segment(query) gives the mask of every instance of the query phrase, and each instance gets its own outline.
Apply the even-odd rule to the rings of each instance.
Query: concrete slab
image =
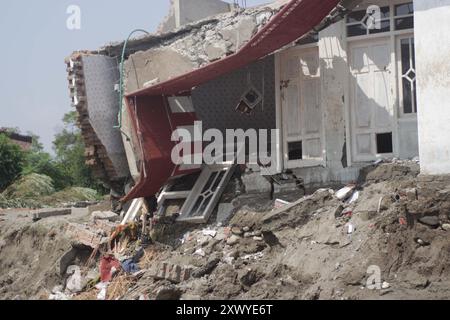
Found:
[[[35,221],[46,218],[60,216],[71,215],[72,213],[72,209],[70,208],[52,208],[50,209],[45,209],[35,210],[30,212],[32,215],[34,221]]]
[[[115,213],[111,211],[96,211],[92,213],[92,219],[95,221],[100,220],[104,220],[112,222],[115,222],[120,220],[120,216]]]
[[[227,222],[233,213],[234,209],[234,207],[232,203],[220,203],[218,207],[217,218],[216,223],[219,224],[223,224]]]

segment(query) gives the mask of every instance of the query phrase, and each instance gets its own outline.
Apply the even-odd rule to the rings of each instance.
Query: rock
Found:
[[[115,222],[120,220],[120,216],[115,213],[111,211],[96,211],[92,213],[92,218],[94,221],[99,220],[106,220],[111,222]]]
[[[235,245],[236,244],[240,241],[241,238],[240,237],[236,235],[232,235],[227,241],[227,244],[231,246]]]
[[[212,259],[205,265],[192,272],[192,277],[195,278],[199,278],[203,277],[203,276],[211,273],[216,267],[220,261],[221,259],[216,257]]]
[[[419,238],[417,238],[415,239],[416,243],[417,243],[422,246],[426,246],[430,245],[430,243]]]
[[[420,224],[421,223],[427,225],[431,227],[437,227],[441,224],[440,223],[439,217],[435,216],[426,216],[419,219]]]
[[[254,236],[254,234],[250,232],[246,232],[245,234],[244,232],[244,238],[250,238]]]
[[[386,282],[383,282],[381,287],[382,289],[386,289],[390,288],[390,284],[389,283],[385,281]]]
[[[252,238],[254,239],[252,240],[257,241],[264,241],[263,237],[259,236],[256,236]]]
[[[249,232],[250,231],[250,227],[247,227],[247,226],[243,228],[243,232]]]
[[[443,224],[442,227],[442,229],[446,231],[450,231],[450,224]]]
[[[241,236],[243,233],[242,229],[237,227],[233,227],[231,230],[232,234],[236,235]]]
[[[220,59],[225,56],[228,51],[227,47],[224,42],[220,42],[218,43],[212,43],[208,44],[205,48],[205,51],[208,57],[209,61],[214,61]]]
[[[171,286],[165,286],[158,290],[155,300],[179,300],[181,297],[182,293],[180,289],[173,285],[169,285]]]
[[[344,207],[341,205],[339,205],[334,212],[335,219],[336,218],[338,218],[342,216],[343,215]]]
[[[242,285],[249,287],[256,283],[259,279],[259,276],[256,270],[248,269],[244,271],[239,278],[240,281]]]

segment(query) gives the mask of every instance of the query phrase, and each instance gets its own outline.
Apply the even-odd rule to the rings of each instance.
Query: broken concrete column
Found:
[[[68,208],[61,208],[57,209],[44,209],[36,210],[31,212],[34,221],[35,221],[46,218],[60,216],[71,215],[72,211],[72,209]]]

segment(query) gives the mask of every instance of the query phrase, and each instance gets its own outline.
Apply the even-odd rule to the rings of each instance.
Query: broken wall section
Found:
[[[168,15],[160,25],[158,28],[159,33],[169,32],[186,24],[194,22],[215,15],[232,11],[234,9],[234,5],[220,0],[170,0],[170,10]]]
[[[250,40],[270,19],[279,9],[266,6],[215,16],[216,20],[206,21],[203,25],[200,21],[197,27],[185,27],[189,32],[179,36],[175,36],[159,43],[155,41],[155,46],[150,49],[137,52],[130,55],[124,66],[126,71],[124,75],[126,91],[128,93],[168,80],[204,66],[210,63],[223,58],[236,52]]]
[[[86,148],[85,152],[86,164],[92,168],[94,175],[114,189],[121,189],[123,181],[129,176],[128,168],[119,129],[113,129],[117,122],[117,115],[119,111],[118,95],[114,87],[118,81],[119,74],[117,60],[106,56],[79,53],[75,53],[67,59],[69,87],[73,107],[78,111],[78,122]]]

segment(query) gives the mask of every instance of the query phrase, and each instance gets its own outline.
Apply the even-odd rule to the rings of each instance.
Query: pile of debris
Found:
[[[449,298],[450,294],[450,239],[447,234],[450,230],[450,182],[444,179],[440,181],[428,181],[418,175],[419,168],[416,162],[377,163],[363,170],[359,181],[339,189],[319,189],[305,197],[300,189],[297,201],[265,198],[266,204],[261,204],[261,195],[241,194],[225,209],[230,212],[228,218],[220,221],[216,209],[205,224],[195,224],[177,221],[177,210],[165,209],[162,215],[153,215],[152,204],[138,206],[146,201],[136,201],[122,219],[113,213],[103,211],[93,212],[84,223],[71,222],[62,229],[72,246],[56,264],[65,266],[58,276],[49,272],[46,276],[60,281],[48,288],[47,296],[38,295],[30,296],[36,298],[65,299],[145,300],[150,299],[385,299]],[[14,282],[14,274],[4,281]],[[220,200],[227,200],[227,190]]]

